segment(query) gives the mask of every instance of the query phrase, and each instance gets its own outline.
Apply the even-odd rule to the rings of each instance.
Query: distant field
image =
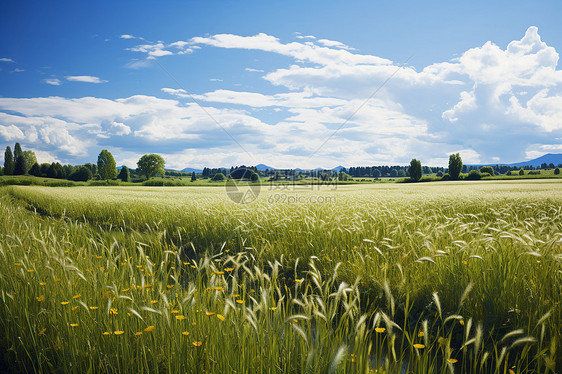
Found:
[[[0,343],[4,362],[14,371],[51,371],[228,372],[400,372],[445,372],[536,373],[559,372],[562,367],[562,180],[547,179],[534,180],[445,182],[414,184],[373,183],[321,188],[302,186],[262,186],[258,199],[249,205],[233,204],[222,187],[73,187],[10,186],[0,188]]]

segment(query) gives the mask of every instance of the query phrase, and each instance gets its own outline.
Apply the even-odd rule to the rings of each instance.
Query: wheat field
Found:
[[[364,373],[435,372],[468,373],[553,373],[561,371],[562,321],[562,183],[552,180],[522,180],[401,184],[346,185],[323,187],[262,187],[258,198],[250,204],[233,204],[222,187],[59,187],[13,186],[0,188],[0,333],[1,363],[14,372],[107,372],[312,373],[335,372]]]

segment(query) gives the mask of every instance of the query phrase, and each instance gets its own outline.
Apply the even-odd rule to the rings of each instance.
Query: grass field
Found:
[[[73,187],[9,186],[0,188],[0,345],[3,363],[10,371],[45,372],[55,371],[252,373],[259,372],[319,373],[324,372],[375,372],[538,373],[559,372],[562,367],[562,183],[558,180],[534,180],[342,185],[334,189],[264,187],[256,201],[245,206],[232,203],[222,188],[190,187]]]

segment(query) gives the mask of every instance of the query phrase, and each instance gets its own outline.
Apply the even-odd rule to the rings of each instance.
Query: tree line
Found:
[[[137,163],[137,169],[130,169],[124,166],[118,171],[113,155],[107,150],[102,150],[98,156],[97,163],[88,163],[76,166],[72,165],[63,165],[58,162],[46,163],[39,164],[33,151],[23,151],[20,144],[16,143],[14,147],[14,153],[8,145],[4,154],[4,167],[0,169],[0,175],[26,175],[59,179],[66,179],[74,181],[87,181],[92,179],[105,180],[118,179],[122,181],[129,182],[132,177],[143,177],[148,179],[158,174],[163,176],[167,173],[164,168],[165,162],[161,156],[156,154],[151,154],[143,155]]]

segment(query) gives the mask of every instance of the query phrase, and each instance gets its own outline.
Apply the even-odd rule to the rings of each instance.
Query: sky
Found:
[[[531,159],[547,153],[562,153],[562,70],[558,65],[562,44],[561,1],[305,1],[78,1],[4,1],[0,2],[0,148],[17,143],[35,152],[39,162],[83,163],[95,162],[102,148],[112,152],[118,165],[134,167],[142,154],[155,153],[164,156],[167,168],[175,169],[265,164],[277,168],[332,168],[336,166],[406,165],[413,157],[430,166],[446,166],[451,153],[460,153],[465,164],[508,163]]]

